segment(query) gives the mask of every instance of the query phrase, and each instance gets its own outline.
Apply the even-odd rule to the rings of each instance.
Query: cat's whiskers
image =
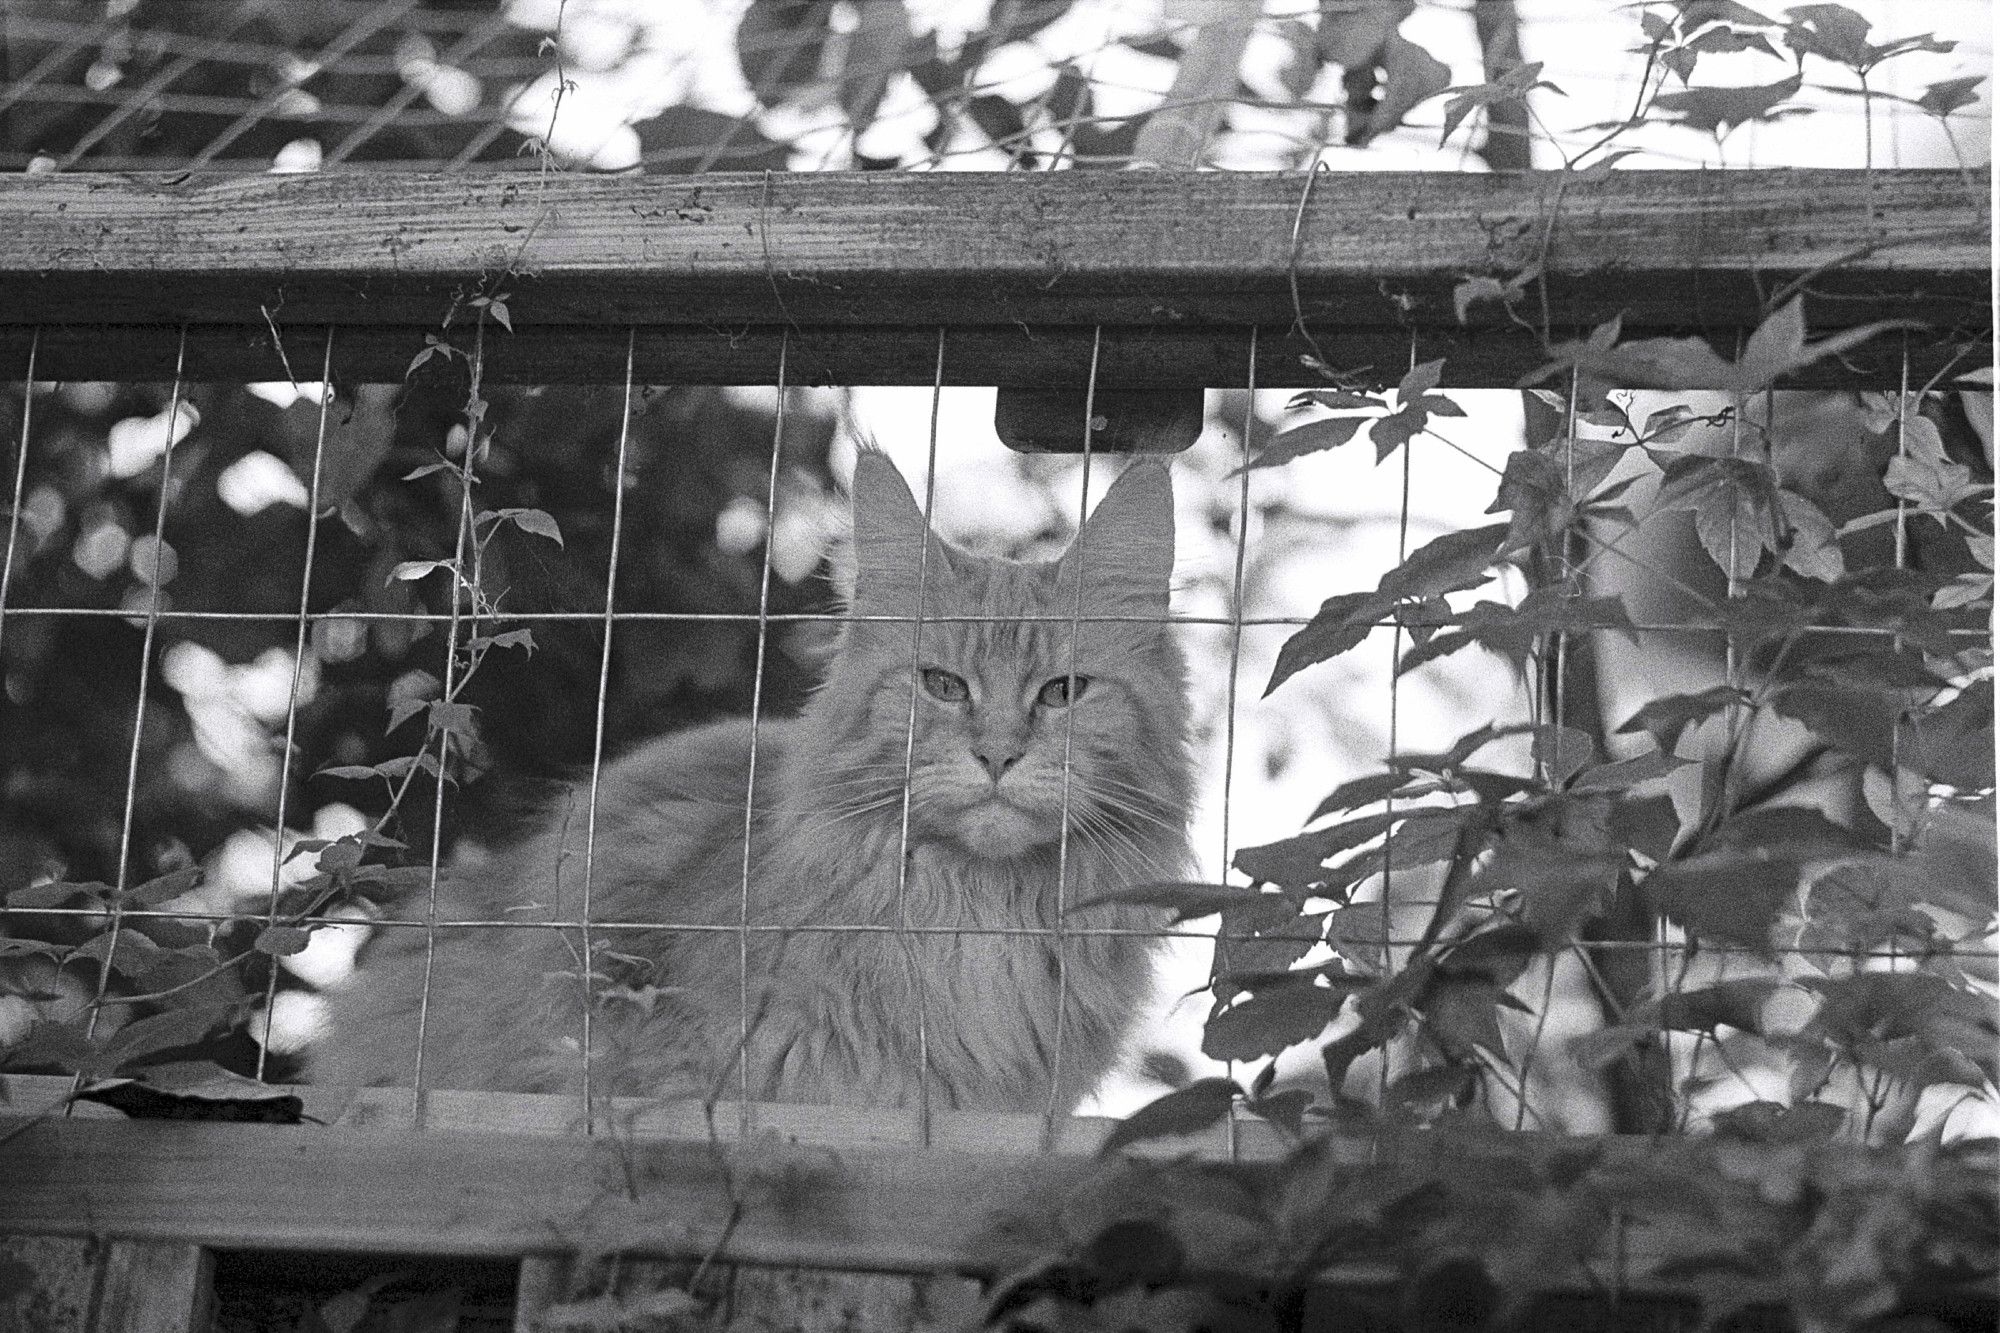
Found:
[[[1085,808],[1073,812],[1073,830],[1104,859],[1119,878],[1139,882],[1155,877],[1144,852],[1130,835],[1107,820],[1097,812]]]
[[[1100,779],[1072,778],[1072,798],[1082,795],[1083,801],[1072,800],[1071,814],[1073,818],[1081,811],[1088,810],[1097,817],[1122,816],[1150,824],[1171,835],[1180,836],[1182,826],[1111,791],[1100,788],[1097,784]]]
[[[1129,794],[1138,799],[1123,801],[1124,806],[1133,812],[1146,811],[1160,818],[1171,813],[1171,808],[1154,788],[1107,773],[1093,773],[1079,778],[1083,783],[1101,796],[1110,794],[1107,789]],[[1177,833],[1181,831],[1183,825],[1169,822],[1169,826]]]

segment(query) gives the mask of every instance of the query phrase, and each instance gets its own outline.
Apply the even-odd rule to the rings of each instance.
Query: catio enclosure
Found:
[[[375,1292],[338,1254],[425,1255],[529,1321],[652,1280],[661,1319],[696,1317],[728,1264],[737,1316],[797,1324],[817,1300],[900,1326],[972,1322],[983,1299],[958,1275],[1010,1275],[992,1311],[1215,1274],[1366,1291],[1424,1271],[1388,1242],[1350,1253],[1333,1181],[1375,1181],[1390,1202],[1446,1176],[1507,1199],[1629,1184],[1575,1250],[1500,1259],[1563,1269],[1553,1289],[1675,1293],[1665,1262],[1702,1251],[1646,1198],[1709,1159],[1644,1137],[1706,1129],[1739,1179],[1819,1138],[1963,1134],[1992,1088],[1990,547],[1991,417],[1968,405],[1992,356],[1985,195],[1961,170],[1433,173],[735,173],[587,176],[550,168],[243,174],[210,170],[269,109],[162,172],[76,150],[54,170],[0,177],[0,351],[14,407],[1,630],[9,774],[4,940],[11,998],[1,1219],[11,1264],[120,1328],[180,1301],[193,1328],[217,1270],[241,1289],[272,1266],[324,1291]],[[1127,1070],[1127,1118],[757,1102],[738,1075],[705,1100],[657,1102],[595,1088],[581,1047],[573,1092],[531,1095],[434,1086],[419,1059],[398,1088],[297,1085],[317,987],[369,981],[310,972],[322,939],[459,929],[568,932],[589,1002],[644,1002],[618,938],[675,921],[447,919],[438,884],[479,870],[557,778],[579,776],[586,823],[602,764],[665,725],[734,712],[762,723],[807,695],[840,615],[821,574],[858,387],[904,386],[918,497],[942,528],[987,550],[1053,556],[1134,445],[1173,440],[1184,567],[1172,614],[1203,693],[1196,878],[1147,890],[1207,991],[1182,1053]],[[1392,498],[1388,543],[1336,545],[1302,606],[1259,593],[1281,553],[1336,541],[1264,487],[1281,468],[1373,444]],[[1292,810],[1241,796],[1318,737],[1257,711],[1366,655],[1342,717],[1382,742]],[[926,484],[966,441],[958,386],[998,386],[994,484],[1036,496],[1029,531],[955,531]],[[1871,394],[1857,475],[1810,479],[1776,445],[1843,429],[1800,391]],[[1331,1240],[1232,1232],[1288,1177],[1323,1181]],[[1456,466],[1483,474],[1493,509],[1426,532],[1423,499]],[[1411,693],[1476,659],[1468,724],[1433,737]],[[1893,1195],[1894,1166],[1859,1158],[1812,1184]],[[1739,1036],[1783,1032],[1794,1063],[1744,1071]],[[58,507],[80,469],[124,490],[93,512]],[[1246,1301],[1276,1320],[1325,1318],[1324,1294]],[[219,786],[270,805],[220,819],[185,793]],[[1599,1010],[1590,1031],[1548,1033],[1557,994]],[[1099,927],[1080,909],[1048,928],[1056,961]],[[265,750],[231,770],[216,734],[248,725]],[[1678,548],[1633,537],[1655,513],[1686,510]],[[1542,1109],[1536,1091],[1589,1084],[1589,1113]],[[1921,1178],[1911,1208],[1981,1206]],[[1984,1317],[1941,1277],[1934,1314]],[[1804,1023],[1774,1015],[1780,990],[1820,1001]],[[1188,1156],[1151,1174],[1116,1148]],[[1536,387],[1489,412],[1473,393]],[[1482,1139],[1471,1120],[1541,1133]]]

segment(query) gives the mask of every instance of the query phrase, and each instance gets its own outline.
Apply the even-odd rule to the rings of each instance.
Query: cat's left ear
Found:
[[[1065,583],[1082,564],[1084,605],[1107,614],[1165,615],[1174,563],[1174,502],[1170,474],[1164,463],[1145,459],[1131,464],[1111,486],[1060,563]]]

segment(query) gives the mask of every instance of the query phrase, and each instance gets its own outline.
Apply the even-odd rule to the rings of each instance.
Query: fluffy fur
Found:
[[[1172,488],[1164,465],[1137,462],[1118,479],[1063,558],[1040,565],[972,556],[931,535],[903,479],[882,455],[865,454],[856,469],[850,605],[855,616],[912,617],[922,574],[921,664],[964,682],[965,699],[939,699],[914,676],[911,621],[849,621],[826,679],[800,718],[759,727],[747,895],[744,886],[744,795],[750,774],[750,725],[733,720],[656,740],[603,770],[589,888],[596,961],[591,1037],[594,1091],[677,1097],[734,1090],[742,1051],[752,1097],[884,1105],[918,1100],[919,1004],[927,1020],[930,1097],[938,1105],[1026,1111],[1075,1104],[1109,1068],[1150,979],[1149,942],[1119,935],[1068,938],[1066,1001],[1059,1006],[1057,947],[1045,934],[895,932],[898,925],[1024,932],[1056,927],[1061,810],[1069,805],[1066,902],[1185,873],[1189,790],[1183,660],[1158,618],[1166,613],[1173,549]],[[558,1092],[581,1084],[580,930],[439,930],[425,1036],[427,1086]],[[332,1030],[313,1061],[317,1081],[354,1085],[410,1082],[424,964],[421,929],[382,930],[359,975],[332,998]],[[578,787],[538,832],[441,889],[439,920],[578,921],[584,911],[586,788]],[[1158,926],[1157,914],[1120,905],[1085,912],[1072,926]],[[1071,616],[1081,609],[1073,671],[1087,682],[1064,707],[1042,692],[1071,671]],[[744,913],[753,926],[840,927],[751,933],[744,959],[735,929]],[[898,879],[906,762],[909,774],[907,871]],[[724,930],[610,929],[609,924],[662,922]]]

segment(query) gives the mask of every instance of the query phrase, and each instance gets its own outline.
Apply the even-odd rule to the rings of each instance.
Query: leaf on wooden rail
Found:
[[[1207,1129],[1227,1116],[1242,1091],[1231,1079],[1212,1077],[1197,1080],[1146,1105],[1115,1126],[1099,1149],[1100,1155],[1109,1155],[1126,1146],[1154,1138],[1192,1134]]]
[[[1068,913],[1074,915],[1093,908],[1109,905],[1133,905],[1169,909],[1174,924],[1218,913],[1229,907],[1262,897],[1270,897],[1249,886],[1198,882],[1158,882],[1132,886],[1093,896],[1069,904]]]

